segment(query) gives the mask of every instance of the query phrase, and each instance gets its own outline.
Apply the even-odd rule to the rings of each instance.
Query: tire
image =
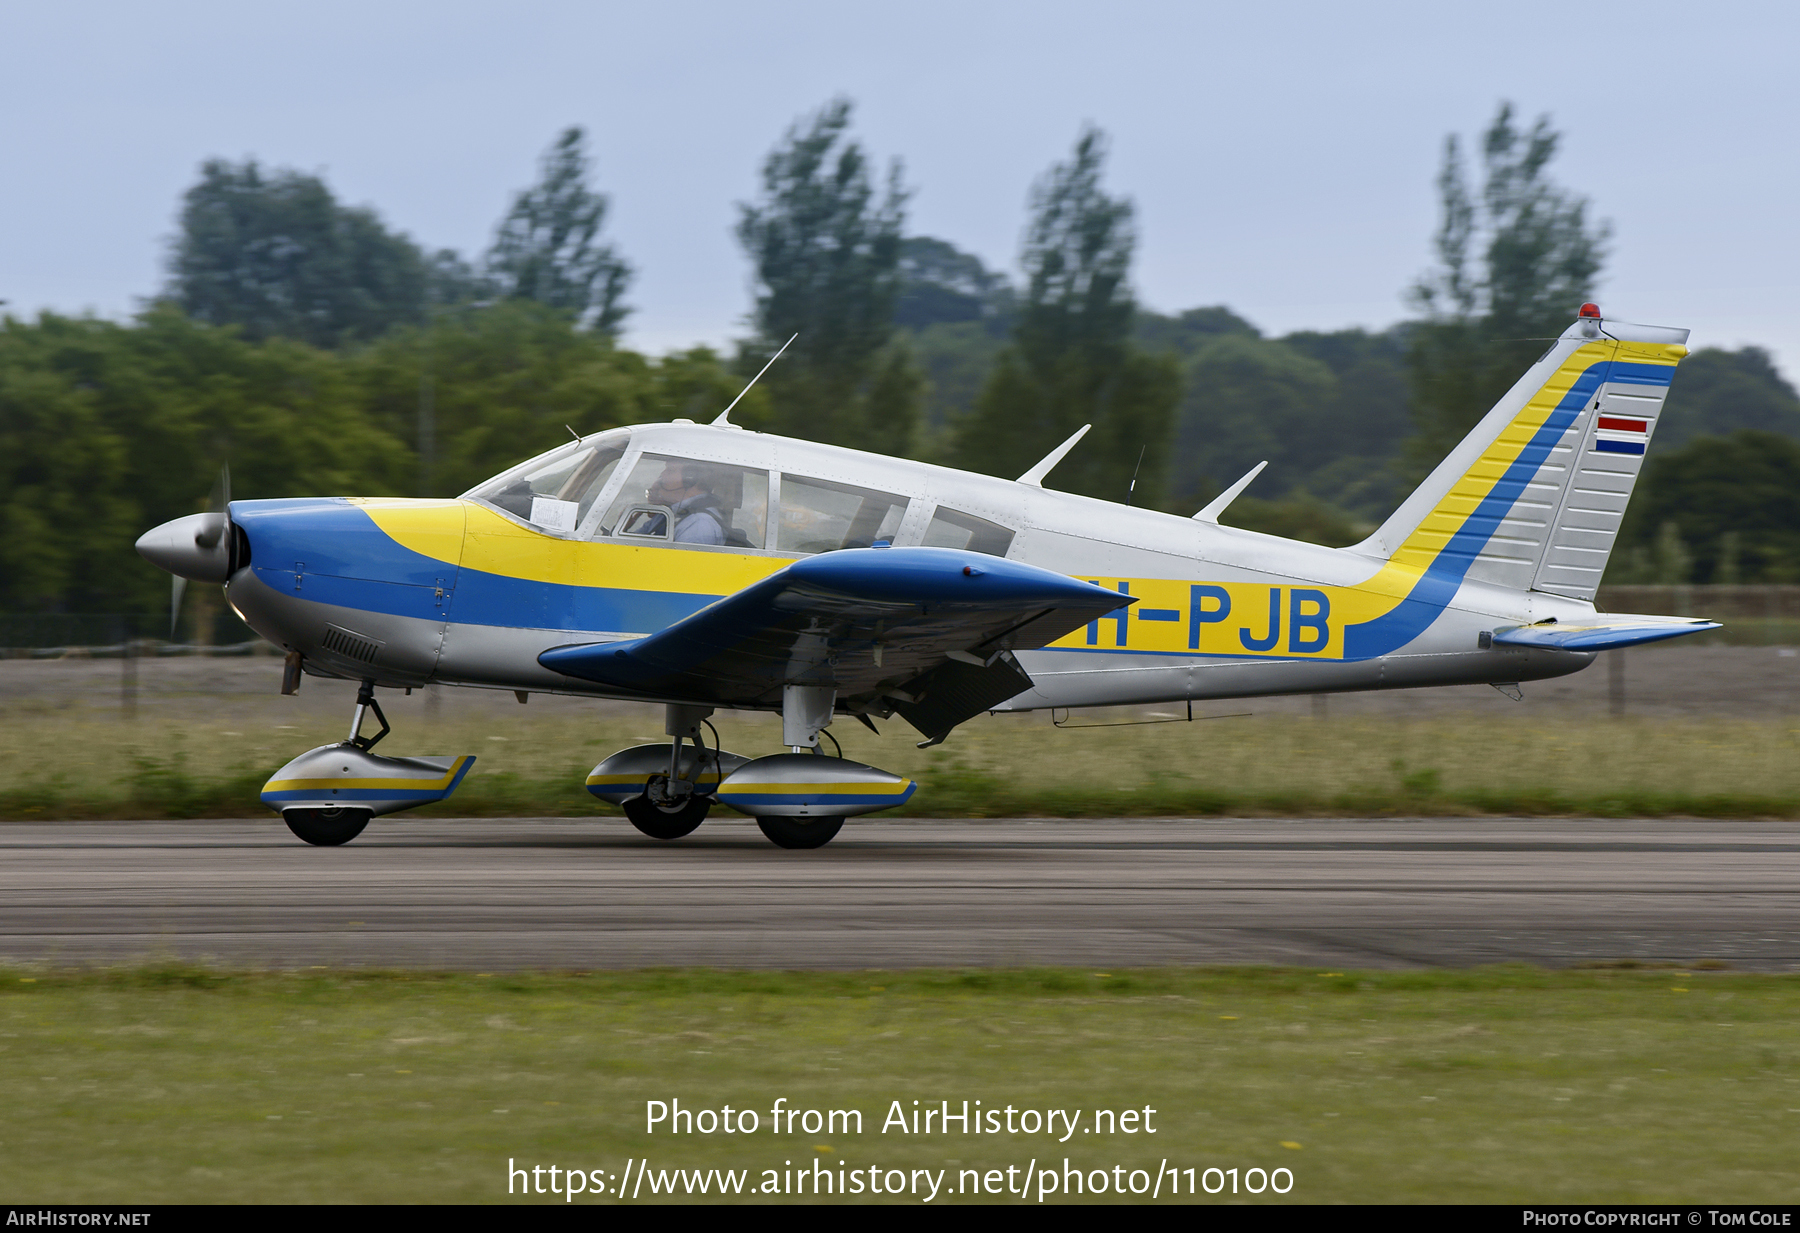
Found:
[[[806,818],[793,816],[757,816],[757,825],[771,842],[784,849],[812,849],[821,847],[830,842],[839,832],[845,820],[841,817]]]
[[[357,837],[371,820],[372,814],[369,810],[335,807],[328,808],[296,809],[283,810],[282,818],[292,833],[309,844],[317,846],[339,846]]]
[[[664,807],[653,803],[646,797],[640,796],[624,802],[622,807],[628,819],[641,833],[658,840],[674,840],[690,834],[706,819],[712,803],[711,798],[690,795],[680,806]]]

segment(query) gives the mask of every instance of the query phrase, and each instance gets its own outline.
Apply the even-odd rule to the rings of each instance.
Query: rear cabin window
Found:
[[[908,497],[784,473],[781,480],[780,512],[777,548],[785,552],[818,553],[844,548],[869,547],[879,540],[891,541],[905,515]]]
[[[1001,557],[1005,556],[1015,535],[1013,530],[969,514],[939,506],[935,511],[922,541],[923,546],[962,549]]]
[[[763,548],[767,516],[769,479],[766,471],[667,455],[643,453],[601,523],[599,533],[623,538],[661,540],[674,543],[747,548]]]

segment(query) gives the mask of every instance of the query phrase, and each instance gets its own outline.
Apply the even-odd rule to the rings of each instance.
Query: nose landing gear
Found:
[[[362,681],[349,734],[344,741],[312,749],[283,766],[264,786],[260,799],[281,815],[291,831],[307,843],[322,846],[339,846],[358,836],[372,818],[449,798],[475,762],[475,756],[396,758],[375,755],[369,750],[392,730],[374,696],[374,681]],[[372,711],[381,729],[369,737],[361,733],[365,716]]]
[[[372,818],[372,813],[366,809],[330,807],[317,809],[293,808],[282,811],[283,820],[293,834],[308,843],[317,846],[338,846],[348,842],[360,834]]]

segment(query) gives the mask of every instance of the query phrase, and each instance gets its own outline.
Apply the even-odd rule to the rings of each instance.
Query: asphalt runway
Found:
[[[0,825],[0,961],[76,965],[175,957],[236,965],[582,969],[680,965],[762,968],[1276,963],[1369,969],[1522,961],[1556,967],[1624,961],[1800,971],[1800,828],[1791,823],[1581,819],[962,821],[853,821],[830,847],[808,853],[775,850],[748,821],[725,815],[674,844],[641,839],[622,819],[378,820],[353,844],[331,850],[303,846],[277,820],[10,824]]]

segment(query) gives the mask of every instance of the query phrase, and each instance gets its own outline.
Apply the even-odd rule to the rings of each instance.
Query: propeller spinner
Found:
[[[222,583],[228,580],[232,567],[229,469],[224,466],[214,487],[207,512],[178,518],[150,530],[137,540],[136,549],[147,560],[172,574],[170,633],[172,638],[187,580]]]

